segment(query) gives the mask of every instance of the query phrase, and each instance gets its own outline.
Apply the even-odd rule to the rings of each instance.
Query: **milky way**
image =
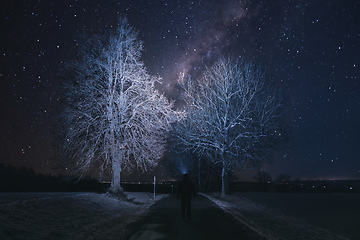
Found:
[[[213,12],[214,16],[211,18],[207,18],[202,21],[196,21],[196,23],[189,26],[189,32],[193,29],[195,30],[189,37],[179,44],[176,50],[176,56],[173,56],[173,64],[166,67],[163,73],[165,82],[165,91],[170,94],[174,94],[175,86],[178,81],[183,81],[185,76],[192,75],[198,75],[205,66],[210,66],[217,58],[226,53],[227,49],[226,48],[234,44],[234,39],[242,38],[239,35],[239,30],[246,33],[246,22],[256,15],[259,7],[259,2],[255,5],[249,3],[252,1],[229,1],[219,6],[218,11]],[[234,28],[238,28],[237,31],[232,32]],[[188,20],[188,16],[184,18]],[[190,23],[186,22],[187,26]]]

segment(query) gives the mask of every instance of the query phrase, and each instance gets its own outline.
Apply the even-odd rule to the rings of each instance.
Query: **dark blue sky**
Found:
[[[203,1],[159,1],[129,1],[7,1],[1,2],[0,73],[0,107],[1,134],[0,163],[32,168],[43,173],[55,172],[57,159],[54,154],[56,126],[55,118],[62,98],[60,88],[65,65],[77,56],[79,36],[83,34],[101,33],[115,27],[120,16],[126,16],[130,24],[139,31],[139,37],[144,43],[143,61],[151,74],[160,75],[164,81],[163,89],[169,97],[176,98],[177,94],[175,85],[179,72],[193,73],[198,72],[222,55],[240,57],[263,65],[286,97],[289,110],[288,118],[293,130],[293,138],[289,146],[277,154],[273,165],[266,167],[274,174],[288,174],[294,177],[347,178],[360,177],[360,18],[360,1],[346,0],[293,1],[289,0],[267,1]]]

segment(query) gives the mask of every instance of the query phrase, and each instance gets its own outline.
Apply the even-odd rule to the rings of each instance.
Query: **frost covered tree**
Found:
[[[272,180],[271,174],[268,172],[264,170],[260,170],[255,174],[254,179],[255,179],[260,183],[266,183],[264,184],[271,182]]]
[[[221,58],[211,67],[204,71],[201,78],[196,80],[190,78],[186,81],[182,82],[183,98],[186,110],[186,117],[177,124],[175,130],[175,135],[182,143],[186,149],[194,151],[201,155],[206,154],[216,163],[222,166],[222,196],[227,192],[225,180],[228,172],[236,165],[243,168],[252,167],[259,167],[282,137],[280,130],[280,121],[283,111],[281,98],[265,77],[265,72],[253,64],[227,58]]]
[[[70,157],[76,161],[77,168],[82,174],[91,169],[96,168],[102,173],[104,169],[111,168],[112,178],[110,191],[116,193],[122,191],[120,184],[120,174],[122,170],[136,167],[146,170],[151,166],[155,166],[165,150],[167,132],[171,121],[175,116],[170,102],[156,90],[155,85],[160,79],[149,75],[140,59],[142,48],[142,42],[137,39],[137,32],[129,26],[126,20],[121,20],[116,31],[108,36],[96,36],[89,39],[82,46],[80,53],[80,59],[71,66],[71,83],[67,87],[67,94],[68,106],[64,114],[66,122],[66,150]]]

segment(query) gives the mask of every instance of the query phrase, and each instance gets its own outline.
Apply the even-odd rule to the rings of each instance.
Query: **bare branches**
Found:
[[[120,22],[117,32],[109,37],[97,36],[89,40],[81,55],[82,59],[73,66],[74,77],[72,83],[68,88],[68,95],[69,105],[65,113],[68,126],[66,141],[70,156],[77,160],[79,171],[86,171],[98,162],[101,167],[111,166],[115,175],[120,179],[120,170],[127,168],[138,167],[145,170],[150,166],[154,166],[164,151],[166,135],[175,114],[169,101],[155,89],[155,83],[161,79],[148,75],[143,64],[140,60],[142,46],[142,42],[137,40],[137,34],[126,22]]]
[[[187,82],[182,82],[183,96],[187,112],[186,116],[177,126],[177,136],[188,150],[194,151],[200,154],[214,155],[218,156],[214,161],[222,164],[226,163],[230,167],[235,165],[242,166],[249,166],[253,163],[260,164],[264,159],[264,153],[272,147],[268,142],[277,137],[278,121],[282,114],[282,104],[277,92],[266,81],[264,71],[254,65],[221,57],[212,67],[206,69],[199,81],[189,78]]]

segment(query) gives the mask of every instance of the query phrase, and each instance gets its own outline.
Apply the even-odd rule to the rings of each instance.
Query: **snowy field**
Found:
[[[332,239],[350,239],[355,240],[360,239],[360,194],[332,193],[323,194],[321,193],[252,193],[235,193],[224,198],[220,198],[220,193],[213,193],[210,195],[205,195],[226,211],[242,222],[269,239],[302,239],[306,240],[317,239],[331,240]]]
[[[127,192],[127,197],[130,201],[112,197],[108,194],[84,193],[0,193],[0,239],[119,239],[126,239],[140,226],[150,207],[158,200],[169,195],[163,194],[157,195],[154,202],[152,194]],[[326,194],[304,193],[237,193],[221,198],[219,193],[213,193],[209,195],[204,194],[225,211],[233,215],[236,219],[270,240],[282,239],[287,240],[303,239],[308,240],[316,239],[321,240],[350,239],[355,240],[360,239],[360,194],[330,193]]]
[[[137,193],[127,192],[127,198],[132,201],[115,198],[108,194],[84,193],[0,193],[0,239],[83,239],[124,239],[130,235],[138,226],[148,211],[150,206],[160,199],[168,195],[162,194],[157,195],[154,202],[153,195],[146,193]]]

